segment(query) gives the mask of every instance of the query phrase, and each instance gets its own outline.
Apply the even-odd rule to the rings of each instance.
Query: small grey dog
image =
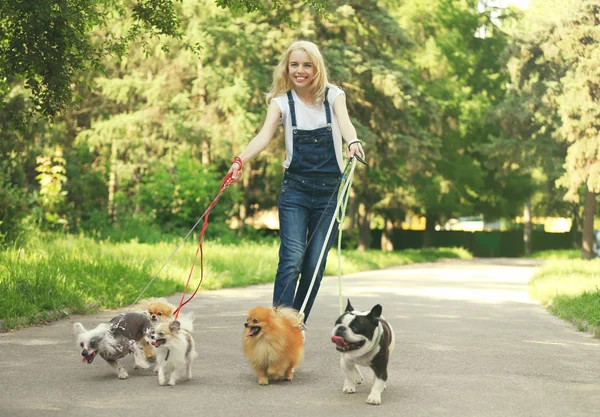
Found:
[[[82,350],[81,354],[83,357],[82,362],[91,364],[98,353],[115,371],[119,379],[126,379],[128,374],[124,367],[119,363],[119,359],[125,358],[128,354],[133,353],[136,367],[147,369],[149,365],[145,357],[143,350],[137,343],[148,334],[152,327],[152,323],[147,314],[138,312],[122,313],[112,319],[108,323],[104,323],[89,331],[84,328],[82,324],[78,322],[74,324],[73,330],[77,340],[77,344]]]

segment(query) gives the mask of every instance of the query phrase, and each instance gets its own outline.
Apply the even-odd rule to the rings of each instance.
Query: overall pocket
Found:
[[[327,163],[331,157],[331,153],[333,150],[333,144],[331,138],[327,137],[309,136],[304,137],[299,137],[295,138],[295,149],[301,161],[311,166],[318,166]]]

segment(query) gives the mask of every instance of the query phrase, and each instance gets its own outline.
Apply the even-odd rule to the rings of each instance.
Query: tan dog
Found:
[[[153,297],[140,301],[137,306],[146,313],[148,317],[152,322],[155,325],[163,321],[170,320],[173,316],[176,307],[168,302],[165,298],[157,298]],[[145,338],[140,341],[147,359],[154,359],[154,353],[152,348]]]
[[[304,351],[304,340],[301,330],[301,322],[298,318],[298,312],[290,308],[275,308],[255,307],[248,312],[244,333],[243,343],[244,353],[250,364],[258,376],[259,385],[267,385],[270,378],[275,379],[284,378],[289,381],[293,380],[294,369],[302,362]]]

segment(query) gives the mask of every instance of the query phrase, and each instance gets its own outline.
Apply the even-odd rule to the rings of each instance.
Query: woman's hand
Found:
[[[364,150],[363,149],[360,141],[355,141],[348,146],[348,149],[347,154],[349,159],[350,159],[356,155],[364,160],[365,158]]]
[[[239,179],[241,177],[242,173],[242,165],[243,165],[242,161],[240,157],[236,157],[230,168],[228,172],[232,174],[232,180],[235,181]]]

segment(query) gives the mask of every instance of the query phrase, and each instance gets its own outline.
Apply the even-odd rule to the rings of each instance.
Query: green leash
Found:
[[[340,184],[340,190],[343,190],[347,181],[348,185],[345,195],[338,195],[338,204],[341,200],[340,210],[336,214],[336,218],[338,222],[338,286],[340,315],[343,314],[342,284],[341,275],[341,252],[342,230],[342,226],[345,218],[353,177],[353,170],[351,170],[351,175],[349,176],[344,175]],[[356,158],[352,158],[352,164],[356,164]]]

